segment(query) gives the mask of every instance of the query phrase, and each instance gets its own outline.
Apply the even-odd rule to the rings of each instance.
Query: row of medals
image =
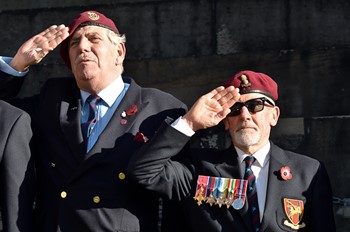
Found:
[[[246,196],[247,184],[247,180],[239,179],[235,179],[219,177],[205,176],[201,175],[198,177],[197,184],[196,193],[193,198],[199,206],[204,202],[210,204],[210,206],[217,205],[221,208],[224,204],[228,209],[231,205],[236,210],[243,208]]]

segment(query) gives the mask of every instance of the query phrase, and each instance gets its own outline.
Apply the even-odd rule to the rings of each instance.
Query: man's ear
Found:
[[[225,130],[229,130],[229,121],[226,117],[225,119],[222,120],[224,121],[222,121],[224,125]]]
[[[123,64],[124,58],[125,60],[126,48],[124,43],[119,43],[117,47],[117,54],[118,52],[116,59],[116,65],[120,65]]]
[[[278,119],[279,119],[280,111],[279,107],[275,106],[272,113],[272,117],[270,123],[270,124],[272,127],[276,125],[277,125]]]

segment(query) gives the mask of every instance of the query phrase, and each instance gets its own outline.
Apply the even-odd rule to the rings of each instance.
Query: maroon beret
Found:
[[[83,12],[68,25],[69,31],[69,37],[64,40],[61,44],[60,53],[63,60],[69,69],[70,67],[71,69],[70,58],[69,60],[68,42],[70,37],[75,31],[78,27],[80,27],[90,25],[98,26],[106,28],[113,31],[118,34],[119,34],[119,32],[115,24],[112,20],[108,18],[104,15],[96,11],[94,11],[90,10],[90,11]]]
[[[245,71],[241,71],[235,74],[229,81],[224,84],[225,87],[231,86],[231,85],[235,87],[240,89],[240,94],[255,93],[259,93],[264,95],[270,98],[275,101],[278,99],[278,86],[276,82],[270,77],[267,75],[263,73],[259,73],[252,71],[247,70]]]

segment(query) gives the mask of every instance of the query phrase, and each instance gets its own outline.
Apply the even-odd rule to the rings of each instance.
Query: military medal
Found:
[[[225,205],[226,199],[226,193],[228,192],[226,192],[228,184],[228,178],[220,178],[220,181],[218,187],[218,192],[217,190],[218,195],[217,200],[216,198],[217,202],[217,203],[221,209],[221,207],[224,203]]]
[[[196,200],[198,205],[201,205],[203,201],[207,200],[206,199],[206,193],[208,185],[208,181],[209,177],[208,176],[204,176],[200,175],[199,177],[198,175],[197,186],[196,193],[193,199]]]
[[[236,193],[236,197],[234,200],[232,205],[234,209],[238,210],[243,208],[245,200],[246,193],[247,187],[247,180],[237,180],[236,182],[235,189],[237,189]]]
[[[215,177],[209,177],[207,193],[206,195],[207,197],[206,203],[210,204],[211,207],[215,202],[215,198],[213,194],[214,194],[215,188],[215,183],[217,180],[217,178]]]
[[[223,203],[223,199],[221,198],[221,194],[220,190],[222,187],[223,183],[222,183],[223,181],[221,177],[217,177],[216,180],[217,178],[217,183],[215,192],[213,193],[215,193],[214,196],[216,201],[215,203],[217,206],[218,204],[220,208]]]
[[[231,206],[238,211],[240,209],[244,207],[246,197],[247,185],[248,181],[241,179],[235,179],[220,177],[207,176],[199,175],[197,181],[195,196],[193,198],[199,206],[204,202],[212,206],[213,204],[217,205],[221,208],[222,205],[226,205],[227,209]]]
[[[236,180],[237,179],[229,179],[228,187],[227,191],[228,191],[227,197],[225,203],[228,209],[233,203],[234,192],[234,188]]]

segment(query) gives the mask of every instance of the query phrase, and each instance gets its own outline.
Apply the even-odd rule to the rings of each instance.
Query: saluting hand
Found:
[[[224,87],[220,86],[208,93],[200,97],[194,104],[191,108],[181,119],[185,120],[192,129],[194,131],[207,128],[218,125],[220,121],[224,119],[230,111],[230,107],[232,107],[238,100],[240,98],[239,89],[235,88],[231,86],[225,89]]]
[[[11,67],[20,72],[22,72],[29,68],[30,65],[36,64],[40,62],[48,53],[52,51],[65,39],[69,36],[68,29],[65,25],[53,25],[48,28],[42,32],[34,36],[23,44],[18,50],[16,54],[10,64]]]

